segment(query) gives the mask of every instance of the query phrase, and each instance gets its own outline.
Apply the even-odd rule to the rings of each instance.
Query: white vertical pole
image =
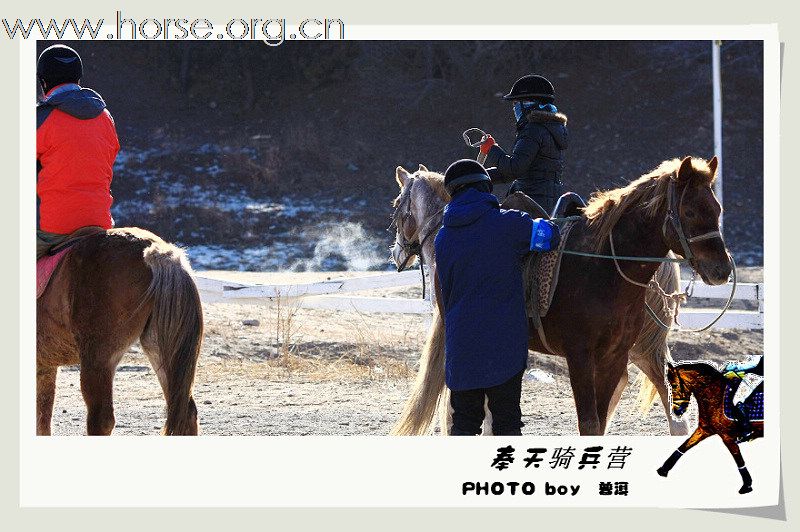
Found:
[[[714,131],[714,152],[718,160],[717,175],[715,185],[715,193],[721,205],[724,205],[723,200],[723,179],[722,136],[722,105],[721,82],[720,51],[721,40],[714,40],[712,43],[712,68],[713,90],[713,109]],[[722,229],[723,221],[721,214],[720,219],[720,229]]]

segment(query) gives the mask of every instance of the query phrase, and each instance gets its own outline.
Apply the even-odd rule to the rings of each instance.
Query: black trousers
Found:
[[[484,409],[484,401],[488,398],[488,406],[492,416],[492,430],[494,435],[521,435],[521,429],[523,425],[520,405],[523,371],[505,382],[494,387],[461,391],[451,391],[450,402],[453,409],[453,418],[452,435],[480,435],[485,414]]]

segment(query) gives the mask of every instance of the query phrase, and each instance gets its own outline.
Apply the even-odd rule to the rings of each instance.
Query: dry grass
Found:
[[[297,299],[283,297],[279,295],[269,310],[268,331],[274,345],[266,357],[255,360],[248,357],[221,357],[220,364],[227,371],[234,370],[238,366],[248,366],[247,372],[252,373],[254,369],[248,362],[260,366],[255,372],[265,378],[283,377],[317,381],[335,380],[346,381],[380,381],[396,379],[409,379],[413,377],[415,370],[406,353],[382,345],[383,339],[368,322],[369,316],[356,312],[343,314],[336,316],[347,330],[348,341],[321,341],[307,331],[315,326],[309,319],[309,310],[301,309]],[[212,334],[221,334],[227,343],[231,340],[223,327],[211,323],[208,332]]]

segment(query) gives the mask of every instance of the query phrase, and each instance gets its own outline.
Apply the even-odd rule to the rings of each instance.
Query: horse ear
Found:
[[[680,166],[677,173],[678,181],[688,181],[692,177],[693,173],[692,161],[690,156],[686,156],[681,162]]]
[[[410,173],[401,166],[396,167],[396,175],[395,177],[397,182],[401,189],[404,188],[407,182],[410,177]]]
[[[715,154],[708,162],[708,165],[712,178],[716,175],[717,170],[718,166],[718,160]]]
[[[424,165],[420,163],[419,166],[419,171],[428,172],[429,172],[428,168]]]

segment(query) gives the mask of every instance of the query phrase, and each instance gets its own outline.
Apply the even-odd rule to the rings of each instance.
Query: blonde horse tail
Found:
[[[663,375],[666,362],[672,361],[667,343],[668,331],[653,320],[651,316],[646,315],[644,324],[632,350],[636,353],[638,365],[649,365],[652,374]],[[644,372],[640,372],[636,380],[639,385],[637,399],[639,414],[644,415],[648,412],[657,393],[656,387],[648,378]],[[662,263],[654,277],[666,293],[673,293],[679,290],[679,270],[676,263]],[[647,290],[645,300],[666,325],[672,326],[674,318],[662,297],[652,290]],[[669,257],[673,256],[670,251]]]
[[[203,333],[203,317],[200,296],[191,274],[191,269],[183,251],[162,241],[155,241],[144,252],[144,260],[152,272],[152,279],[147,291],[146,298],[154,303],[146,334],[153,337],[158,351],[160,364],[165,380],[164,392],[167,403],[167,417],[164,429],[164,435],[194,435],[198,433],[197,411],[192,391],[197,361],[199,357]]]
[[[432,432],[438,401],[445,388],[445,344],[444,323],[437,306],[434,306],[433,318],[420,362],[420,366],[412,392],[406,403],[400,418],[391,431],[391,435],[424,435]]]

